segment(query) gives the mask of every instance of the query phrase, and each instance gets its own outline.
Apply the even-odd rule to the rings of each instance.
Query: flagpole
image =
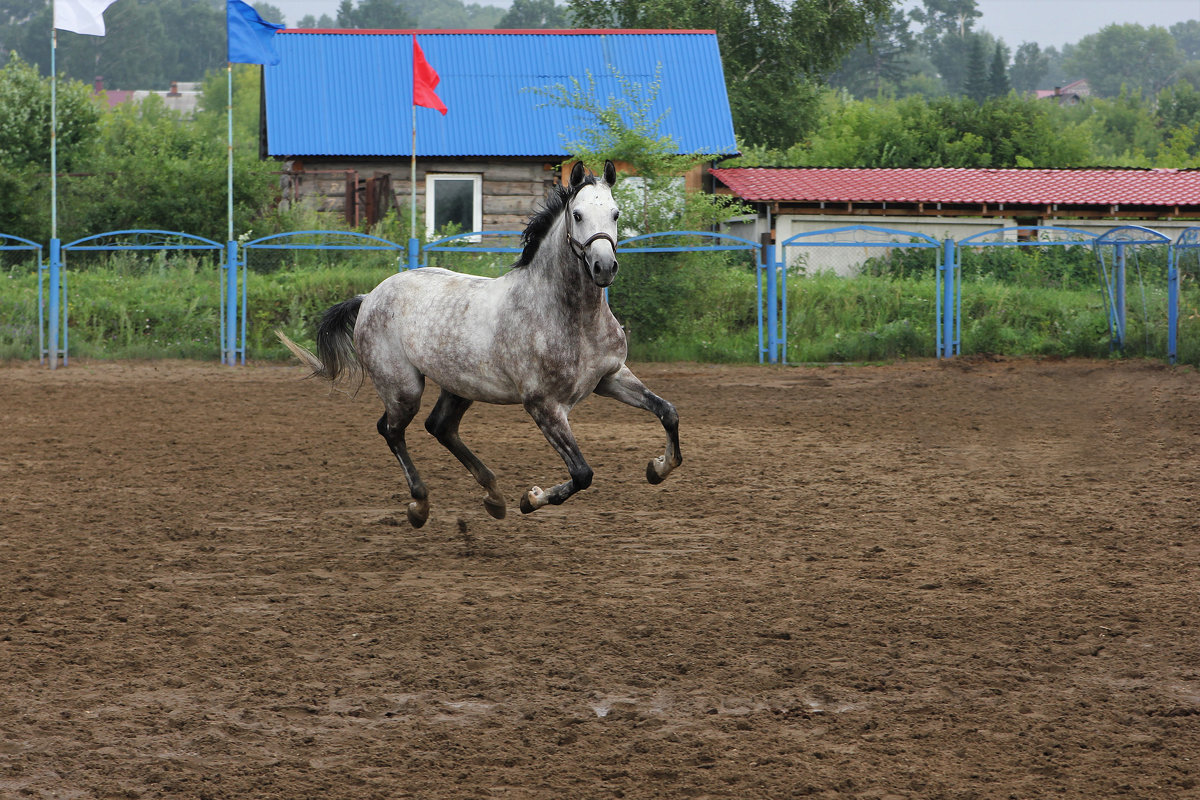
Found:
[[[232,63],[227,61],[227,210],[228,232],[227,241],[232,241],[234,232],[233,215],[233,104]]]
[[[418,241],[416,223],[417,212],[416,205],[416,152],[417,130],[416,97],[416,47],[417,47],[415,31],[412,35],[413,46],[412,69],[412,90],[410,94],[410,100],[412,119],[411,155],[410,174],[410,237],[408,245],[408,265],[410,269],[415,268],[417,264]]]
[[[411,238],[417,239],[416,218],[416,107],[415,102],[412,105],[412,139],[411,162],[411,178],[410,182],[411,186]]]
[[[411,209],[411,238],[415,241],[417,237],[416,226],[416,146],[417,126],[416,103],[416,91],[417,71],[416,56],[417,41],[415,31],[412,35],[413,48],[412,69],[412,89],[410,96],[412,119],[411,177]]]
[[[50,133],[51,153],[51,230],[49,270],[48,319],[48,349],[49,365],[52,370],[57,368],[58,358],[60,322],[60,273],[61,245],[58,238],[57,223],[57,90],[56,54],[57,44],[57,29],[53,21],[54,8],[52,3],[51,91],[51,129]]]
[[[51,70],[51,130],[50,134],[51,144],[51,174],[52,194],[51,239],[57,238],[57,149],[56,145],[57,135],[56,90],[57,81],[56,66],[57,29],[52,27]]]

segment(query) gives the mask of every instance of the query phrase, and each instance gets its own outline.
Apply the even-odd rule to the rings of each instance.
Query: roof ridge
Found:
[[[589,35],[644,35],[648,34],[715,35],[716,31],[712,29],[360,29],[338,28],[288,28],[277,32],[281,34],[335,34],[358,35],[514,35],[555,35],[566,36]]]
[[[789,171],[827,171],[882,172],[943,172],[974,173],[1018,172],[1027,174],[1042,172],[1064,173],[1073,172],[1138,172],[1168,174],[1200,171],[1200,167],[1175,168],[1167,167],[1111,166],[1071,167],[844,167],[822,166],[792,166],[782,167],[760,166],[744,167],[734,166],[732,167],[713,167],[712,171],[752,170],[778,172]]]

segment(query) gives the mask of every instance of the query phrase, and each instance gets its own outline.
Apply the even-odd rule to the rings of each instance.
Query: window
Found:
[[[426,179],[426,219],[427,235],[431,238],[450,224],[456,225],[459,233],[482,230],[482,176],[467,174],[427,174]]]

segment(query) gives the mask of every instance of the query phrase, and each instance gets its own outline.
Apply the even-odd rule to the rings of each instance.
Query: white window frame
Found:
[[[434,223],[436,183],[440,180],[470,180],[473,184],[473,215],[471,231],[482,231],[482,191],[483,175],[475,173],[439,173],[427,173],[425,177],[425,202],[426,235],[428,239],[433,239],[435,232]],[[469,241],[479,241],[481,237],[469,237]]]

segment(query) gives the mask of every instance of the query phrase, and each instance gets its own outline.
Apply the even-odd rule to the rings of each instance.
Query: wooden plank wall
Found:
[[[557,165],[546,160],[513,160],[493,161],[464,159],[424,160],[417,161],[417,209],[422,215],[425,207],[425,177],[427,173],[453,173],[483,175],[483,225],[485,230],[521,230],[537,204],[558,178]],[[286,161],[281,176],[281,205],[302,204],[324,213],[335,214],[354,223],[347,215],[348,179],[355,188],[362,217],[366,181],[381,175],[389,175],[393,205],[401,210],[401,217],[407,219],[410,197],[410,162],[404,159],[342,160],[305,158]]]

